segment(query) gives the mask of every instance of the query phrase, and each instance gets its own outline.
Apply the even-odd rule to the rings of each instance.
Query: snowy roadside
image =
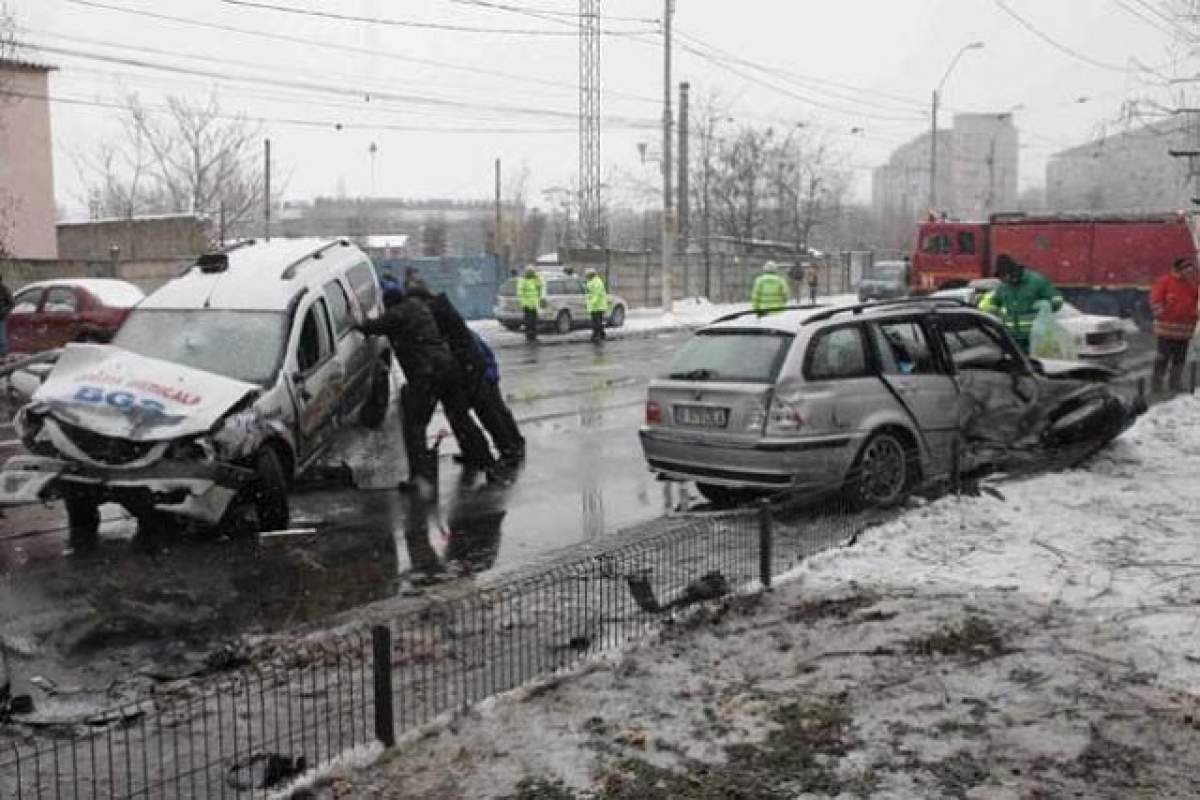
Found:
[[[1200,401],[1185,397],[1153,408],[1132,430],[1083,468],[1002,486],[1003,497],[943,498],[863,535],[855,547],[815,556],[767,595],[736,598],[681,618],[651,644],[595,661],[575,674],[495,699],[394,750],[366,770],[335,771],[306,795],[322,797],[604,798],[961,797],[1193,797],[1200,793],[1200,642],[1196,638],[1200,585],[1200,481]]]

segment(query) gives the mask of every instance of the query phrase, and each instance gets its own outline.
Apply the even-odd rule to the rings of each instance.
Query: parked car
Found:
[[[858,296],[861,303],[873,300],[898,298],[909,295],[909,263],[902,260],[882,260],[874,263],[860,281],[858,287]]]
[[[370,259],[347,241],[306,240],[251,241],[223,252],[201,256],[193,267],[146,298],[128,317],[111,344],[68,344],[47,378],[13,420],[18,433],[32,455],[11,459],[0,474],[0,504],[63,498],[73,537],[95,537],[99,503],[123,504],[142,526],[168,527],[183,518],[233,531],[285,528],[289,519],[288,486],[324,452],[338,428],[354,419],[371,428],[380,425],[388,408],[391,354],[384,337],[366,337],[352,329],[353,318],[382,314],[381,291]]]
[[[539,313],[539,328],[565,334],[576,328],[590,326],[590,318],[586,311],[586,304],[584,282],[581,278],[562,272],[540,272],[545,284],[545,301]],[[495,317],[507,329],[513,331],[521,329],[523,322],[523,311],[516,294],[517,278],[511,278],[500,287],[495,308]],[[623,327],[628,306],[620,296],[610,293],[608,315],[606,325],[613,328]]]
[[[20,288],[14,295],[14,306],[6,321],[10,352],[30,354],[61,347],[67,343],[84,339],[109,340],[130,312],[145,296],[137,286],[122,280],[108,279],[59,279],[33,283]]]
[[[1138,330],[1133,321],[1107,316],[1084,313],[1069,303],[1064,303],[1056,314],[1056,321],[1072,336],[1080,358],[1098,361],[1115,366],[1128,349],[1127,335]],[[999,278],[975,279],[965,287],[934,292],[929,296],[954,298],[975,307],[984,294],[995,289],[999,284]]]
[[[669,479],[695,481],[702,495],[721,505],[751,494],[790,490],[819,494],[837,490],[871,506],[895,505],[925,477],[948,475],[953,462],[965,470],[996,462],[1008,454],[1083,442],[1104,443],[1125,429],[1144,406],[1108,383],[1116,373],[1103,367],[1075,362],[1040,363],[1026,358],[1002,326],[989,315],[951,299],[924,299],[838,308],[788,310],[772,315],[735,314],[699,330],[674,356],[665,375],[649,384],[641,440],[649,469]]]

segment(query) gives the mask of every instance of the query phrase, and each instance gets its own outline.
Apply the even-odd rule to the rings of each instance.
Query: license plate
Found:
[[[674,409],[674,420],[677,425],[700,427],[725,428],[728,422],[728,409],[704,406],[676,405]]]

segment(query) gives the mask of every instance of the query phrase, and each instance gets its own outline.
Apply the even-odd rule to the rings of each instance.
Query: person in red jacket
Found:
[[[1151,287],[1150,300],[1154,323],[1154,332],[1157,339],[1157,354],[1153,370],[1152,391],[1161,393],[1164,374],[1170,369],[1169,387],[1172,392],[1182,391],[1182,375],[1190,341],[1195,332],[1198,316],[1197,307],[1200,300],[1200,290],[1197,285],[1195,265],[1188,259],[1182,258],[1175,261],[1169,273],[1157,279]]]

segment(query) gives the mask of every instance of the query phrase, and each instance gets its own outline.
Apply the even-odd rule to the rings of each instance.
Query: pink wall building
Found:
[[[49,105],[49,74],[53,67],[0,58],[0,242],[8,256],[20,258],[57,258],[57,248],[52,145]]]

